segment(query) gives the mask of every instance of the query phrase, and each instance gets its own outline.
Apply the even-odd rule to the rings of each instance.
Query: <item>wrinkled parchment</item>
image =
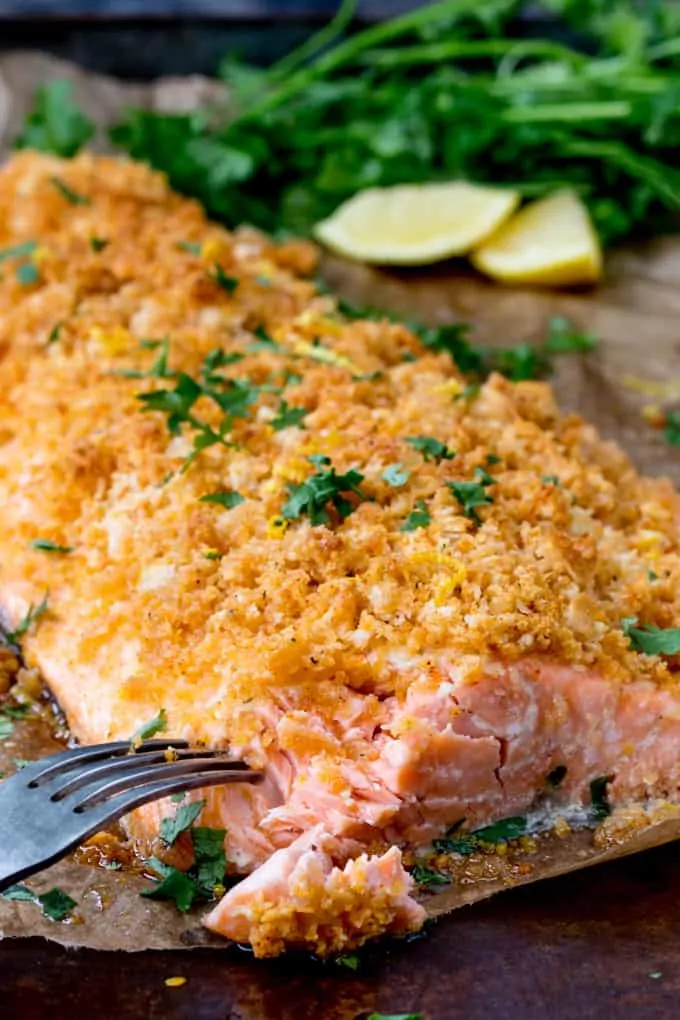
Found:
[[[680,485],[680,447],[671,447],[641,416],[645,406],[680,407],[680,237],[667,237],[610,254],[605,282],[594,291],[556,293],[502,287],[485,281],[454,264],[428,271],[387,273],[326,256],[322,273],[332,289],[351,302],[389,309],[434,325],[461,319],[473,321],[475,338],[486,345],[541,340],[550,315],[563,315],[600,337],[599,348],[586,358],[568,356],[559,360],[554,381],[562,408],[581,412],[607,437],[619,441],[642,471],[668,475]],[[150,885],[141,875],[92,867],[69,858],[28,882],[37,894],[58,884],[79,903],[70,921],[57,923],[43,917],[35,904],[0,899],[0,937],[40,935],[67,945],[113,950],[135,950],[227,945],[201,927],[199,909],[182,916],[171,906],[139,897],[139,892]],[[0,57],[0,158],[4,157],[40,83],[57,76],[73,79],[79,104],[102,128],[95,147],[106,146],[105,130],[126,105],[145,105],[160,110],[190,109],[221,96],[221,87],[203,78],[167,79],[148,85],[125,83],[85,72],[42,54],[16,53]],[[680,838],[679,807],[630,834],[596,842],[592,832],[540,839],[536,851],[499,858],[485,856],[462,861],[454,884],[435,895],[424,894],[429,914],[436,916],[506,888],[569,871]],[[15,758],[33,758],[57,748],[43,721],[21,721],[10,740],[0,743],[0,771],[13,772]]]

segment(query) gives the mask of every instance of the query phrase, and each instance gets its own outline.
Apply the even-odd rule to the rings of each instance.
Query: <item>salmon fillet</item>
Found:
[[[22,152],[0,174],[0,605],[11,628],[48,598],[22,639],[26,660],[41,670],[80,742],[126,738],[163,709],[171,736],[227,749],[267,774],[261,786],[207,789],[199,824],[225,828],[229,871],[248,877],[219,900],[204,923],[268,956],[292,945],[324,953],[343,951],[379,933],[412,931],[424,920],[400,851],[426,845],[462,819],[467,829],[533,809],[556,769],[565,777],[553,795],[558,806],[587,805],[593,780],[607,775],[612,804],[678,799],[680,791],[678,656],[646,655],[632,648],[622,620],[668,629],[679,623],[678,495],[668,481],[640,477],[622,452],[576,416],[560,416],[549,385],[494,376],[471,391],[448,354],[430,350],[402,323],[348,319],[313,282],[315,251],[302,242],[277,245],[252,230],[231,234],[207,220],[197,204],[171,193],[163,177],[131,162],[87,155],[68,161]],[[166,800],[135,811],[126,821],[142,852],[155,845],[161,821],[177,807]]]

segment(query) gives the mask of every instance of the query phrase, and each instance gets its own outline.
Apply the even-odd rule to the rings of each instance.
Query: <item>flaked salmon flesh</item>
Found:
[[[22,638],[26,661],[41,670],[80,742],[126,738],[163,709],[171,736],[225,748],[266,773],[260,786],[214,788],[191,795],[206,801],[198,824],[224,829],[229,873],[247,876],[216,903],[204,923],[266,957],[295,946],[324,954],[346,951],[379,934],[414,931],[426,917],[400,853],[424,847],[461,821],[464,831],[550,803],[558,810],[589,805],[592,781],[606,776],[612,804],[680,799],[678,656],[644,655],[632,647],[622,620],[667,629],[679,624],[678,495],[668,481],[640,477],[622,452],[576,416],[561,416],[547,384],[491,377],[473,392],[447,353],[428,350],[408,327],[388,320],[350,319],[314,284],[315,250],[302,241],[278,245],[252,230],[227,231],[207,220],[198,205],[172,193],[163,177],[136,163],[86,155],[69,161],[23,152],[0,171],[0,600],[7,624],[14,628],[47,597],[47,605]],[[143,854],[158,847],[159,823],[178,806],[166,799],[135,811],[125,822]],[[179,397],[139,400],[182,382]],[[172,859],[189,866],[188,844],[179,840]],[[69,201],[55,179],[85,200]],[[187,409],[181,393],[200,389]],[[210,389],[228,395],[219,407]]]

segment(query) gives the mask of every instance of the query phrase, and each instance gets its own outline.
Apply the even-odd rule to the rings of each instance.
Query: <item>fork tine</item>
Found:
[[[144,752],[171,748],[182,749],[189,747],[185,740],[159,739],[144,742],[137,748],[132,748],[130,741],[119,741],[68,750],[40,759],[31,769],[30,785],[40,785],[52,778],[55,773],[63,773],[106,758],[127,756]]]
[[[97,761],[77,772],[70,771],[64,774],[60,772],[52,774],[52,786],[51,801],[58,801],[87,785],[101,782],[107,779],[120,778],[143,768],[147,768],[149,780],[157,772],[156,765],[160,763],[170,763],[181,762],[186,765],[194,761],[225,760],[224,752],[219,750],[176,749],[172,747],[172,758],[167,757],[169,748],[121,756]],[[242,763],[233,763],[236,768],[242,767]],[[39,785],[32,781],[29,786]]]
[[[79,814],[84,813],[99,804],[110,801],[118,795],[126,792],[134,794],[136,788],[155,786],[170,793],[204,785],[212,785],[233,780],[244,782],[257,782],[261,777],[261,773],[251,772],[244,762],[234,762],[227,759],[216,759],[210,760],[200,759],[195,761],[181,761],[152,769],[144,768],[133,771],[127,771],[120,777],[104,784],[73,804],[73,810]],[[69,799],[76,802],[76,794]]]

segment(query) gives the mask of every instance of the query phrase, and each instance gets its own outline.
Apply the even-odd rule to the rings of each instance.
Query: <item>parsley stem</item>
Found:
[[[506,38],[500,39],[461,41],[457,40],[412,46],[406,49],[375,49],[361,57],[362,64],[379,68],[391,68],[418,64],[439,63],[444,60],[461,57],[466,58],[512,55],[516,60],[531,56],[545,56],[568,61],[576,67],[581,67],[588,63],[584,55],[558,43],[542,40],[527,40],[526,42]]]
[[[438,2],[372,26],[335,47],[329,52],[317,59],[314,64],[297,72],[281,87],[265,96],[258,102],[252,103],[247,110],[232,122],[232,126],[245,124],[275,109],[294,97],[315,81],[356,59],[364,50],[423,27],[428,22],[449,16],[459,16],[478,8],[478,0],[440,0]]]
[[[340,6],[331,21],[299,46],[282,58],[271,67],[267,76],[274,81],[284,79],[307,60],[312,58],[323,49],[331,44],[348,26],[355,14],[358,0],[341,0]]]

